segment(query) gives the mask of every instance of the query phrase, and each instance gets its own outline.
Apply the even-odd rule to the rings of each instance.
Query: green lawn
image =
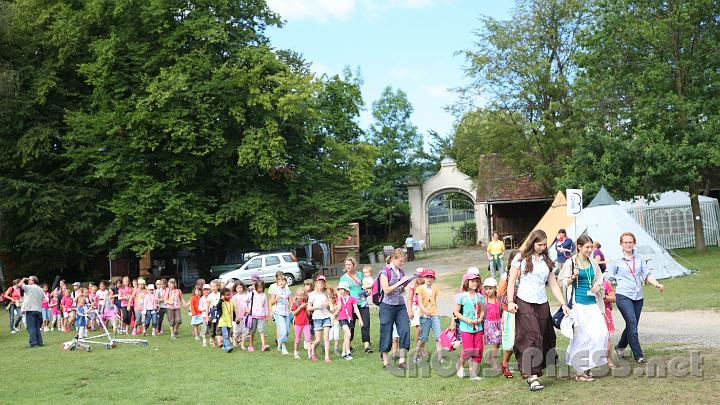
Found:
[[[720,310],[720,257],[720,247],[709,247],[706,252],[698,253],[693,249],[679,249],[674,252],[693,265],[678,260],[686,266],[698,270],[690,275],[673,279],[659,280],[665,287],[665,291],[661,293],[652,287],[646,287],[644,291],[645,302],[643,311],[669,311],[692,310]],[[460,272],[441,277],[440,282],[445,285],[454,286],[460,285],[463,273]],[[482,279],[490,276],[486,268],[481,268]],[[548,288],[548,296],[554,304],[554,298]]]
[[[434,224],[429,224],[428,241],[429,246],[434,249],[441,248],[446,248],[453,247],[453,240],[456,236],[457,230],[461,229],[464,224],[470,222],[475,223],[472,221],[456,221],[452,222],[446,222]]]
[[[92,352],[60,352],[60,343],[70,338],[69,334],[54,332],[45,333],[45,348],[26,349],[27,335],[24,331],[14,335],[7,333],[7,314],[4,310],[0,316],[0,353],[6,361],[6,376],[0,390],[2,403],[16,404],[49,401],[80,403],[170,403],[189,404],[213,402],[244,402],[277,403],[287,400],[303,403],[356,403],[381,402],[450,403],[469,400],[476,402],[529,403],[540,401],[562,401],[577,402],[591,398],[606,398],[613,393],[634,392],[637,396],[655,401],[718,402],[720,397],[715,379],[720,373],[718,362],[720,351],[704,351],[705,362],[703,368],[706,378],[648,378],[644,377],[604,378],[590,384],[575,383],[567,378],[545,378],[547,389],[540,393],[528,393],[525,383],[518,378],[511,380],[489,377],[479,382],[442,377],[434,373],[428,378],[400,378],[382,370],[378,355],[358,353],[353,361],[347,362],[335,357],[333,364],[315,363],[305,360],[296,360],[273,351],[265,353],[234,352],[227,355],[216,349],[204,348],[190,337],[190,329],[186,317],[179,340],[171,341],[168,336],[149,338],[149,348],[122,346],[113,350],[97,349]],[[673,349],[672,345],[647,347],[648,357],[690,357],[687,353]],[[372,313],[372,342],[376,346],[378,333],[377,312]],[[558,343],[562,353],[568,342],[561,337]],[[268,330],[271,341],[275,328],[271,321]]]

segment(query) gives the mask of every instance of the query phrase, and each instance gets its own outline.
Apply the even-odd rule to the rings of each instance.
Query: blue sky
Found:
[[[372,103],[387,85],[405,90],[415,110],[412,119],[424,135],[431,129],[445,135],[451,132],[454,117],[442,108],[454,102],[455,96],[447,89],[459,86],[466,82],[462,70],[464,59],[461,55],[454,56],[455,51],[471,48],[475,38],[471,31],[479,27],[479,16],[486,15],[503,19],[508,19],[513,2],[508,0],[267,0],[269,6],[287,22],[283,28],[269,30],[268,34],[276,47],[295,50],[303,55],[317,73],[340,73],[344,67],[359,68],[364,81],[362,92],[367,107],[361,118],[362,127],[367,129],[371,122],[370,111]]]

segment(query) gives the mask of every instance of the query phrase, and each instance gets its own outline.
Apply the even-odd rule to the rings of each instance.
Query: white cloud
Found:
[[[362,11],[372,15],[395,8],[406,9],[420,9],[440,4],[446,4],[454,0],[267,0],[268,6],[274,11],[280,14],[283,19],[290,21],[296,20],[311,19],[321,22],[327,22],[331,20],[346,20],[357,12]]]
[[[389,74],[391,78],[396,79],[403,79],[418,80],[424,77],[425,75],[423,71],[417,69],[413,69],[405,67],[396,67],[398,68],[393,68],[389,70]]]
[[[448,86],[444,85],[424,85],[420,87],[422,92],[434,98],[439,99],[447,100],[452,99],[454,95],[449,91]]]

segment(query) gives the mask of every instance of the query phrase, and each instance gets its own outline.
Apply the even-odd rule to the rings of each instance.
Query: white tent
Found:
[[[636,250],[643,255],[656,279],[672,278],[686,275],[691,272],[672,258],[668,252],[653,239],[609,194],[603,187],[593,200],[567,229],[568,236],[575,241],[580,234],[586,233],[595,241],[599,241],[602,245],[602,250],[608,262],[622,258],[622,252],[619,242],[620,235],[624,232],[632,232],[637,238]]]

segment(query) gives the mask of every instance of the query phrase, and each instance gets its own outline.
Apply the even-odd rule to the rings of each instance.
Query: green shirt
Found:
[[[341,282],[346,282],[349,286],[350,296],[354,297],[358,299],[358,307],[363,307],[367,306],[367,300],[364,295],[364,291],[362,287],[362,282],[364,275],[360,272],[355,272],[355,276],[354,278],[350,276],[346,273],[340,279]]]
[[[481,294],[477,293],[472,299],[466,291],[457,295],[456,304],[460,304],[460,313],[466,318],[473,320],[477,320],[478,308],[484,305],[484,299]],[[483,330],[483,324],[481,323],[474,325],[469,324],[463,320],[460,320],[460,331],[462,332],[475,333]]]

